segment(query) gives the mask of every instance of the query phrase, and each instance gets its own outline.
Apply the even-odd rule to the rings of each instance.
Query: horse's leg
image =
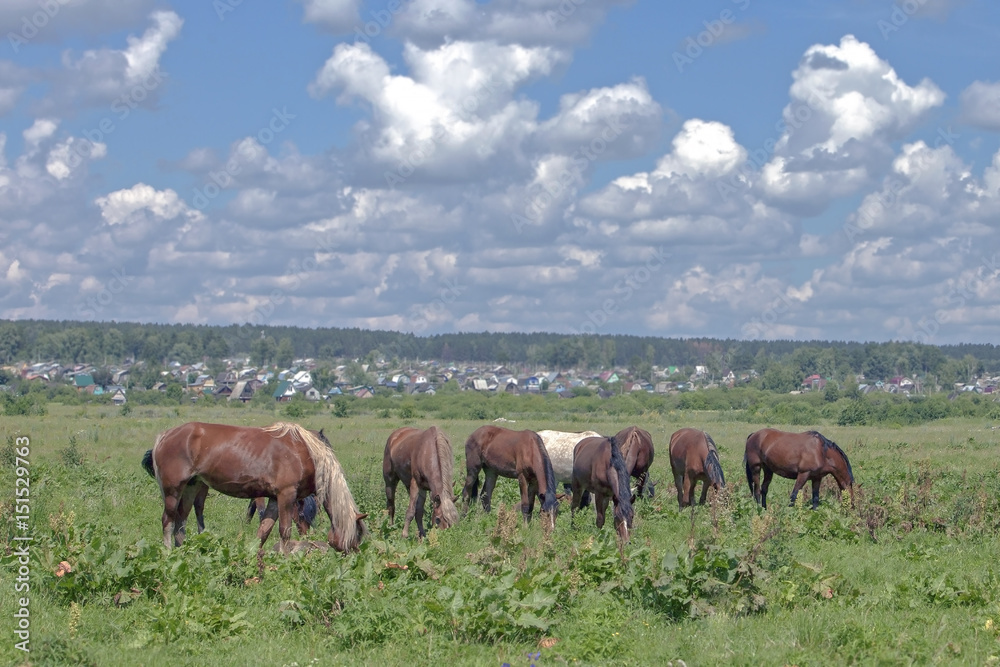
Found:
[[[465,485],[462,492],[463,504],[463,516],[468,513],[470,508],[477,498],[478,494],[478,486],[480,467],[474,464],[467,464],[467,475]]]
[[[766,509],[766,498],[771,480],[774,472],[769,468],[762,466],[763,472],[763,480],[760,487],[760,503],[762,508]]]
[[[417,495],[416,501],[414,518],[415,518],[419,536],[422,540],[426,535],[423,520],[425,510],[426,498],[427,493],[424,489],[420,489]]]
[[[694,475],[689,472],[685,477],[684,504],[685,507],[693,506],[695,490],[697,484],[697,480]]]
[[[310,527],[302,515],[304,500],[299,500],[296,502],[295,513],[295,522],[300,538],[306,535]]]
[[[174,546],[174,530],[175,526],[179,521],[177,510],[180,503],[180,492],[175,489],[164,489],[164,511],[162,517],[163,538],[164,546],[169,549]]]
[[[204,515],[204,507],[209,489],[208,484],[202,484],[202,486],[199,490],[194,499],[194,507],[199,534],[205,530]]]
[[[482,506],[488,514],[491,510],[491,499],[493,491],[497,481],[498,475],[494,470],[487,469],[485,472],[485,477],[481,496]]]
[[[278,512],[278,518],[280,545],[281,552],[285,554],[289,553],[289,543],[291,536],[291,531],[295,516],[297,500],[297,490],[294,486],[280,491],[277,498]]]
[[[597,516],[596,521],[596,525],[598,529],[602,528],[605,522],[605,517],[606,511],[610,498],[601,493],[594,492],[594,497],[595,507]]]
[[[518,478],[521,496],[521,509],[524,522],[526,525],[530,522],[534,497],[530,490],[530,485],[525,474],[521,473]]]
[[[702,491],[700,497],[699,504],[702,505],[706,504],[707,494],[709,489],[710,483],[708,479],[704,479],[706,480],[702,480]]]
[[[404,539],[408,539],[410,524],[416,513],[417,504],[420,490],[415,477],[411,479],[409,487],[409,504],[405,515],[402,535]],[[418,523],[418,533],[420,529]]]
[[[821,478],[814,478],[811,480],[812,488],[812,509],[817,509],[819,504],[819,497],[821,482]]]
[[[203,487],[207,491],[207,486],[199,480],[189,483],[183,488],[177,508],[177,520],[174,524],[174,542],[176,546],[180,546],[184,541],[186,534],[186,521],[194,505],[196,498],[201,492]]]
[[[684,481],[684,477],[682,473],[674,473],[674,479],[677,492],[677,498],[680,510],[684,508],[684,494],[683,489]]]
[[[269,536],[278,517],[278,506],[276,500],[268,498],[264,509],[259,512],[260,518],[260,524],[258,530],[258,537],[261,549]]]
[[[801,472],[797,475],[791,494],[789,506],[794,506],[797,498],[797,494],[807,481],[809,477],[809,471]]]
[[[636,494],[637,498],[644,498],[645,487],[648,477],[648,471],[644,471],[638,475],[637,480],[638,478],[637,489]]]
[[[757,503],[763,506],[764,502],[760,477],[761,466],[753,466],[751,472],[748,473],[748,482],[752,496]]]
[[[389,516],[390,524],[394,523],[395,507],[395,492],[399,479],[393,474],[384,475],[387,510]]]

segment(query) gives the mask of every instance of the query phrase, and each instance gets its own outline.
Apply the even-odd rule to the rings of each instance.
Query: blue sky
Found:
[[[269,3],[126,0],[10,0],[0,12],[0,133],[0,317],[369,327],[429,333],[481,330],[766,338],[996,342],[1000,328],[1000,7],[972,0],[657,3],[614,0],[303,0]]]

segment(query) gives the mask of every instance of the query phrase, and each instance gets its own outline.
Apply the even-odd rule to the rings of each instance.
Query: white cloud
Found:
[[[112,192],[105,196],[96,198],[95,202],[101,210],[102,217],[108,225],[133,224],[147,212],[157,221],[172,220],[179,217],[185,220],[199,220],[203,217],[201,213],[191,209],[179,197],[176,192],[170,189],[159,191],[143,183],[139,183],[130,188]]]
[[[993,131],[1000,131],[1000,82],[991,82],[975,81],[962,91],[960,98],[963,120],[971,125]]]

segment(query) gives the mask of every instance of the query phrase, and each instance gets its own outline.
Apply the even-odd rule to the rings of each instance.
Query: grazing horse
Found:
[[[327,539],[331,546],[344,553],[356,549],[367,534],[367,529],[348,488],[342,469],[323,433],[310,431],[292,423],[278,423],[262,428],[192,422],[167,430],[158,436],[153,448],[146,453],[142,465],[159,483],[164,503],[162,522],[164,545],[169,548],[183,543],[187,518],[196,501],[203,504],[209,488],[230,496],[241,498],[268,497],[268,501],[258,533],[262,548],[278,518],[281,551],[288,554],[291,526],[296,510],[296,501],[313,494],[332,522]]]
[[[435,527],[445,529],[458,522],[458,514],[453,497],[453,457],[452,446],[443,432],[435,425],[425,430],[409,427],[398,428],[387,439],[383,462],[383,474],[390,522],[394,521],[396,485],[401,481],[409,489],[409,506],[406,512],[402,536],[407,539],[411,519],[416,518],[418,532],[421,538],[425,536],[423,518],[426,495],[430,491],[433,508],[432,520]]]
[[[541,512],[548,529],[554,528],[558,505],[555,495],[556,485],[552,465],[540,437],[533,430],[516,431],[492,425],[487,425],[479,428],[470,435],[465,443],[467,474],[463,495],[464,512],[468,511],[469,506],[478,497],[479,471],[484,469],[485,477],[482,492],[482,506],[489,513],[491,496],[498,477],[518,478],[521,494],[521,509],[526,523],[530,521],[536,495],[541,499]]]
[[[297,510],[295,521],[300,536],[304,536],[312,526],[317,513],[317,507],[315,496],[309,496],[297,502]],[[255,513],[259,515],[261,523],[265,520],[264,515],[268,498],[264,497],[259,497],[251,500],[247,509],[245,519],[247,523],[251,521]],[[203,515],[204,503],[199,504],[196,499],[194,507],[200,530],[204,529]]]
[[[589,491],[595,495],[596,524],[599,529],[603,527],[605,520],[605,513],[609,500],[614,499],[614,520],[615,528],[623,544],[629,542],[629,531],[633,521],[634,513],[629,485],[629,476],[626,464],[616,438],[599,436],[584,438],[575,446],[572,483],[573,499],[571,507],[573,512],[581,506],[584,492]]]
[[[543,443],[552,465],[556,483],[562,483],[569,492],[573,469],[573,452],[577,443],[585,437],[600,437],[600,434],[594,431],[574,432],[565,432],[550,430],[537,431]]]
[[[847,455],[841,448],[818,432],[791,433],[768,428],[757,431],[747,438],[744,462],[748,483],[755,500],[765,508],[768,489],[773,474],[795,480],[789,504],[794,505],[798,493],[807,480],[812,481],[812,509],[818,508],[821,477],[829,474],[833,476],[840,490],[849,489],[852,508],[854,504],[854,477]],[[762,468],[764,473],[763,483],[759,483],[759,473]]]
[[[716,445],[712,439],[706,432],[691,428],[682,428],[672,434],[669,443],[669,457],[677,491],[677,497],[680,509],[694,504],[693,498],[696,485],[700,481],[704,482],[699,503],[704,505],[710,485],[717,491],[725,487],[725,480]]]
[[[648,472],[653,462],[654,456],[654,448],[652,438],[649,432],[636,426],[630,426],[617,433],[615,439],[619,445],[626,463],[626,467],[631,477],[639,481],[634,495],[639,498],[643,497],[649,474]],[[652,495],[654,486],[650,483],[650,498]]]

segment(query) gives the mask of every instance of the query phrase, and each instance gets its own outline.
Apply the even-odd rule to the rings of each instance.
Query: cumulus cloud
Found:
[[[993,131],[1000,131],[1000,82],[991,82],[975,81],[961,93],[960,98],[963,120],[970,125]]]

